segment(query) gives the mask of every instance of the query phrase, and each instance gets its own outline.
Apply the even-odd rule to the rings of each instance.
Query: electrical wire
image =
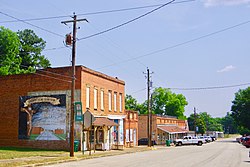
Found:
[[[17,18],[6,13],[0,11],[1,14],[14,19],[22,22],[29,25],[37,28],[44,31],[52,34],[60,37],[65,38],[65,36],[61,35],[51,31],[38,26],[30,23]]]
[[[250,85],[250,81],[249,83],[245,83],[233,85],[218,86],[204,87],[189,88],[168,88],[166,89],[179,90],[188,90],[186,91],[193,90],[208,90],[221,89],[230,88],[244,86]]]
[[[115,29],[119,28],[135,21],[152,13],[170,4],[176,0],[171,0],[171,1],[164,4],[148,12],[133,19],[123,23],[116,26],[100,32],[94,34],[81,38],[78,39],[78,41],[86,39],[100,35],[104,33],[106,33]]]
[[[151,52],[143,55],[132,58],[122,61],[111,64],[101,67],[100,68],[100,69],[116,65],[123,63],[124,63],[138,59],[149,56],[165,51],[171,49],[181,46],[191,43],[195,42],[202,39],[207,38],[214,35],[230,30],[236,28],[250,23],[250,20],[247,21],[243,22],[242,22],[238,24],[222,29],[205,35],[195,38],[194,38],[190,40],[188,40],[184,42],[167,47],[162,49]]]
[[[119,9],[108,10],[93,12],[78,14],[78,16],[82,16],[95,15],[109,13],[120,12],[134,10],[150,8],[160,6],[164,4],[157,4],[155,5],[151,5],[135,7]],[[61,16],[54,16],[46,17],[34,18],[26,19],[22,19],[22,21],[39,21],[44,20],[59,19],[63,18],[72,17],[71,15],[63,15]],[[1,21],[0,24],[5,23],[21,22],[18,20],[10,20],[8,21]],[[190,2],[190,0],[183,0],[185,1],[173,2],[172,4],[184,3],[185,2]],[[191,0],[194,1],[196,0]]]
[[[72,76],[63,75],[61,74],[49,71],[48,71],[45,69],[36,69],[36,71],[47,73],[59,76],[64,77],[71,79],[72,79]],[[20,66],[28,68],[30,66],[21,65]]]
[[[48,75],[37,73],[33,73],[31,74],[38,75],[50,78],[57,80],[63,81],[66,82],[71,83],[72,81],[65,80],[60,78],[54,77]]]

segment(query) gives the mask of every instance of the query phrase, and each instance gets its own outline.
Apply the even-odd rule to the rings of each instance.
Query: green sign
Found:
[[[82,108],[82,103],[80,102],[75,102],[74,109],[75,107],[75,121],[83,121]]]

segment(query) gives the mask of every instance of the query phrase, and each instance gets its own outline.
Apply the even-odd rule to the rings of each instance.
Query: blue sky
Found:
[[[145,74],[147,67],[153,72],[152,79],[154,87],[176,88],[196,88],[217,87],[250,83],[250,68],[249,64],[250,60],[249,52],[250,36],[250,0],[175,0],[175,2],[130,23],[108,32],[89,38],[77,41],[77,47],[76,64],[85,66],[108,75],[120,78],[126,82],[126,92],[136,98],[141,103],[147,98]],[[104,1],[87,1],[76,0],[72,1],[50,0],[39,1],[27,0],[20,1],[16,0],[0,0],[0,25],[15,31],[26,29],[33,29],[37,35],[43,38],[47,43],[46,49],[43,53],[50,61],[53,67],[66,66],[71,65],[71,48],[51,49],[63,47],[65,34],[72,32],[72,25],[63,25],[60,21],[71,20],[70,16],[74,12],[79,15],[78,18],[87,18],[90,23],[78,22],[77,38],[80,39],[130,21],[168,2],[164,0],[127,0],[118,2],[114,0]],[[220,89],[182,90],[172,89],[173,92],[182,94],[187,98],[188,104],[185,114],[189,116],[193,111],[193,107],[197,107],[197,112],[207,112],[215,117],[225,116],[226,112],[230,111],[235,92],[248,86],[243,86]],[[57,18],[44,20],[8,22],[6,21],[16,21],[11,16],[22,20],[36,18],[59,17]],[[112,12],[102,12],[129,8],[145,7],[144,8]]]

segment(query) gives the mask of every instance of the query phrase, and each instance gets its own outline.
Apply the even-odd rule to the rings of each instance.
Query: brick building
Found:
[[[155,140],[157,144],[165,144],[166,140],[173,140],[177,138],[181,138],[182,136],[186,135],[189,130],[187,121],[185,120],[180,120],[175,117],[170,116],[166,116],[154,115],[153,113],[152,118],[152,140]],[[139,115],[138,124],[138,129],[139,133],[138,137],[139,139],[144,138],[148,138],[148,115],[141,114],[143,115]]]
[[[137,111],[127,110],[125,111],[127,116],[124,121],[124,131],[125,147],[133,147],[138,146],[138,113]]]
[[[0,146],[14,146],[40,148],[60,149],[69,150],[69,144],[70,115],[71,77],[71,67],[62,67],[58,68],[49,68],[45,70],[40,70],[33,74],[26,74],[6,76],[0,76],[0,131]],[[94,117],[93,125],[87,128],[82,129],[82,121],[76,121],[75,130],[75,139],[80,141],[80,149],[90,149],[94,143],[95,148],[110,149],[115,145],[124,145],[124,119],[126,115],[124,108],[125,99],[124,98],[124,92],[125,82],[117,78],[111,77],[82,66],[76,66],[76,73],[75,102],[81,102],[82,110],[84,114],[87,110]]]

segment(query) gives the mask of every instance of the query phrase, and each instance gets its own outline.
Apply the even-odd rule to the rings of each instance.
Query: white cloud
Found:
[[[234,70],[236,67],[235,67],[231,65],[227,66],[222,69],[217,71],[218,73],[227,72]]]
[[[202,0],[204,1],[204,5],[207,7],[222,5],[234,5],[245,4],[250,3],[250,0]]]

